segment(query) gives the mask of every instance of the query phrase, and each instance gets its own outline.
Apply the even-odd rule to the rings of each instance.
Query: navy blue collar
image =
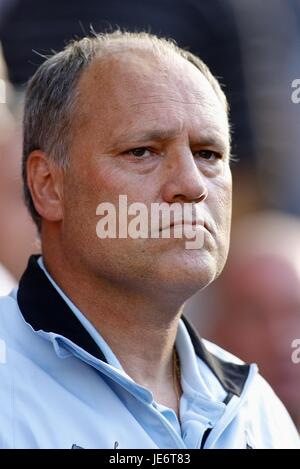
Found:
[[[20,281],[17,297],[18,304],[24,318],[36,331],[41,330],[48,332],[54,332],[67,338],[95,357],[106,362],[106,358],[98,346],[51,283],[36,261],[39,256],[31,256],[29,260],[28,265]],[[203,342],[193,327],[184,316],[183,320],[188,331],[195,350],[196,355],[201,358],[212,371],[229,395],[233,394],[240,396],[249,372],[249,365],[245,364],[241,365],[224,361],[207,350]]]

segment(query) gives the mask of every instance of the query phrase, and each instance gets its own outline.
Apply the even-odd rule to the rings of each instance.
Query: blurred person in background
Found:
[[[193,298],[187,308],[191,311],[193,319],[200,329],[203,336],[221,345],[247,362],[256,362],[262,374],[272,385],[289,410],[296,424],[300,430],[300,365],[292,362],[293,341],[300,338],[300,222],[298,218],[277,212],[263,212],[247,216],[239,220],[233,230],[228,261],[223,273],[215,283],[204,292]],[[200,307],[202,312],[201,318],[197,318]],[[203,300],[206,305],[199,306]]]
[[[22,272],[27,261],[28,256],[37,249],[36,238],[36,231],[24,204],[22,194],[21,163],[22,149],[22,142],[21,129],[17,121],[17,111],[15,116],[11,113],[7,104],[10,100],[13,91],[7,82],[5,68],[1,56],[1,49],[0,51],[0,78],[6,83],[6,90],[5,97],[7,102],[0,103],[0,262],[10,273],[15,279],[19,279]]]

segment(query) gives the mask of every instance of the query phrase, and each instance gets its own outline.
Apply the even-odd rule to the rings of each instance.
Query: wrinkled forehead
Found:
[[[148,122],[157,119],[159,114],[160,125],[168,124],[172,118],[172,125],[182,126],[185,119],[201,120],[203,126],[214,127],[215,132],[223,134],[229,140],[229,127],[225,107],[207,79],[195,66],[183,58],[175,54],[169,57],[159,57],[140,51],[115,54],[104,59],[96,59],[84,73],[78,85],[78,108],[83,122],[88,123],[94,116],[112,130],[116,128],[116,114],[118,124],[140,125],[141,119],[146,116]]]

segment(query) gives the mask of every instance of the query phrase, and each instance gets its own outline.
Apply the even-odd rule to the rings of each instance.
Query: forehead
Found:
[[[96,128],[101,131],[102,138],[111,138],[115,135],[119,138],[128,137],[148,128],[153,128],[154,132],[158,128],[168,134],[170,130],[180,133],[186,128],[190,132],[212,133],[218,138],[229,140],[228,122],[224,106],[208,81],[198,69],[183,58],[175,56],[166,58],[159,58],[141,51],[136,51],[116,54],[112,57],[107,57],[104,61],[96,59],[82,77],[78,86],[79,106],[79,118],[84,125]]]

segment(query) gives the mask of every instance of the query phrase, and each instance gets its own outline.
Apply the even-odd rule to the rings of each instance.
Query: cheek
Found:
[[[232,176],[230,168],[228,164],[227,163],[222,174],[216,181],[216,185],[219,191],[221,197],[224,201],[224,208],[230,209],[229,210],[231,215],[232,193]]]
[[[109,194],[111,199],[120,194],[127,194],[130,188],[134,183],[132,175],[125,172],[115,163],[113,158],[108,158],[102,157],[96,164],[91,166],[86,176],[87,182],[90,186],[91,191],[98,194],[99,196]]]
[[[127,206],[133,202],[143,202],[147,204],[152,195],[153,183],[150,186],[144,178],[137,174],[128,172],[112,164],[112,162],[104,159],[100,162],[89,167],[71,170],[66,179],[64,192],[65,200],[64,204],[65,222],[68,228],[75,218],[81,225],[84,231],[96,231],[96,227],[99,220],[99,215],[97,215],[97,207],[101,204],[107,202],[115,206],[117,215],[120,207],[119,202],[119,196],[124,195],[127,197]],[[122,206],[124,206],[124,199],[122,199]]]
[[[148,203],[155,200],[158,183],[155,184],[152,176],[148,174],[143,174],[137,173],[134,167],[132,169],[127,166],[126,169],[120,164],[112,159],[107,160],[104,158],[102,162],[90,171],[84,184],[89,186],[89,190],[92,194],[91,195],[92,200],[98,203],[103,202],[110,202],[118,204],[120,194],[127,197],[128,203],[141,202]]]
[[[65,203],[71,210],[74,206],[78,209],[92,210],[95,212],[97,204],[102,201],[110,201],[114,199],[114,194],[117,194],[120,190],[120,179],[115,171],[108,168],[100,164],[94,164],[92,165],[81,165],[77,168],[71,169],[67,175],[64,186]],[[107,197],[108,193],[110,195],[109,200]]]
[[[208,196],[207,203],[212,214],[215,222],[219,231],[229,234],[231,222],[232,202],[232,185],[231,172],[229,167],[223,174],[216,178],[209,180],[208,191]]]
[[[218,260],[218,276],[225,264],[228,255],[230,235],[231,219],[231,208],[232,190],[231,175],[230,170],[225,174],[209,181],[207,204],[209,214],[212,218],[215,226],[216,234],[216,244]]]

